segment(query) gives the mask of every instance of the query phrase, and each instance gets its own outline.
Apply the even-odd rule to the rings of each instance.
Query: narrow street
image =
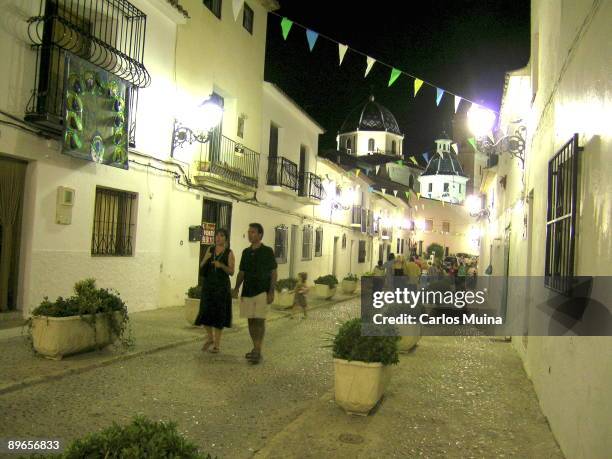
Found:
[[[350,417],[333,404],[333,365],[327,339],[341,322],[358,314],[358,299],[311,311],[307,320],[280,319],[269,324],[262,365],[252,366],[244,361],[243,354],[251,348],[247,330],[226,334],[219,355],[203,354],[198,341],[17,390],[0,395],[0,422],[5,436],[57,438],[68,441],[116,422],[125,423],[135,414],[144,414],[155,420],[174,420],[184,434],[204,451],[221,458],[284,457],[562,457],[539,407],[534,391],[522,368],[520,360],[509,343],[485,338],[455,337],[424,337],[413,352],[402,356],[384,400],[375,413],[367,417]]]

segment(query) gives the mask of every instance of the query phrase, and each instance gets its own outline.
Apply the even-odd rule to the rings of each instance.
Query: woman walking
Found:
[[[218,353],[223,328],[231,328],[232,314],[232,303],[230,277],[234,274],[235,260],[233,252],[229,248],[228,232],[224,229],[218,229],[215,233],[215,245],[208,250],[201,264],[203,280],[199,314],[195,322],[196,325],[203,325],[208,336],[201,350],[206,351],[212,346],[210,353]]]

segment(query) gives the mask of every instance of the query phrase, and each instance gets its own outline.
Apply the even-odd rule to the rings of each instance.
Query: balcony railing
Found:
[[[202,145],[202,150],[198,166],[198,170],[207,174],[218,177],[229,184],[241,185],[253,188],[257,188],[258,181],[259,153],[249,149],[242,145],[224,136],[220,136],[212,139],[208,142]]]
[[[297,164],[283,157],[272,156],[268,158],[267,185],[276,186],[280,186],[296,192],[298,191],[298,169]]]
[[[353,226],[357,226],[361,227],[362,219],[362,206],[360,205],[353,205],[351,211],[351,225]]]
[[[324,191],[323,189],[322,182],[320,177],[310,172],[303,172],[299,174],[299,185],[298,194],[300,197],[304,197],[317,200],[322,200]]]

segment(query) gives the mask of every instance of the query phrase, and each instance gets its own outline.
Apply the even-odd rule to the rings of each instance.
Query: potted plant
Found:
[[[357,275],[350,273],[344,277],[344,278],[341,285],[343,293],[347,294],[351,294],[355,292],[357,288],[358,280],[359,279]]]
[[[293,306],[294,302],[295,294],[295,290],[298,280],[294,278],[288,278],[284,279],[278,280],[275,287],[276,291],[276,295],[275,302],[281,307],[285,309]]]
[[[325,299],[332,298],[336,291],[336,287],[338,283],[336,276],[329,274],[330,275],[321,276],[314,281],[315,287],[315,294],[318,298]]]
[[[149,457],[153,458],[170,457],[189,459],[211,459],[210,454],[204,454],[198,450],[197,446],[189,441],[177,431],[176,423],[170,422],[156,422],[142,416],[136,416],[129,424],[121,426],[116,423],[99,432],[92,433],[82,438],[77,439],[71,443],[61,457],[72,458],[89,458],[102,457],[116,458],[120,457],[143,458]]]
[[[349,413],[367,415],[381,399],[390,379],[390,365],[397,364],[399,360],[398,353],[398,342],[400,338],[389,328],[388,336],[362,336],[361,321],[358,317],[344,323],[334,337],[333,344],[335,402]]]
[[[74,289],[75,295],[68,298],[59,297],[55,302],[50,302],[46,296],[42,303],[32,311],[32,316],[28,321],[28,335],[35,351],[48,358],[59,360],[65,356],[95,349],[100,349],[118,340],[125,347],[131,346],[132,342],[126,305],[120,298],[118,293],[107,289],[97,289],[94,279],[86,279],[75,284]]]
[[[190,325],[194,325],[196,319],[198,315],[199,311],[200,301],[202,288],[201,284],[190,288],[189,288],[187,292],[187,296],[185,300],[185,318]]]

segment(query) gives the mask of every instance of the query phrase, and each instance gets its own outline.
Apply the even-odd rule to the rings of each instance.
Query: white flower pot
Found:
[[[408,352],[413,348],[414,348],[421,338],[420,329],[419,330],[419,335],[415,336],[402,336],[398,344],[398,351],[402,353]]]
[[[194,323],[199,313],[200,299],[196,298],[185,298],[185,319],[190,325],[194,325]]]
[[[93,315],[62,317],[32,316],[32,334],[34,350],[48,358],[58,360],[65,356],[78,353],[102,348],[110,344],[117,338],[111,331],[109,319],[102,314],[97,314],[94,326],[85,320],[92,320]],[[122,317],[120,312],[115,312],[116,321],[120,322]]]
[[[335,402],[347,412],[353,414],[367,415],[376,405],[382,397],[391,377],[391,367],[378,363],[369,363],[358,361],[350,361],[334,358],[335,392]]]
[[[357,281],[352,281],[344,279],[341,284],[342,292],[346,294],[351,294],[355,292],[357,288]]]
[[[332,288],[331,289],[328,285],[320,284],[315,284],[315,296],[320,299],[329,299],[333,297],[336,292],[336,287]]]
[[[285,308],[292,307],[294,303],[295,291],[284,291],[280,292],[275,292],[275,303],[280,306]]]

